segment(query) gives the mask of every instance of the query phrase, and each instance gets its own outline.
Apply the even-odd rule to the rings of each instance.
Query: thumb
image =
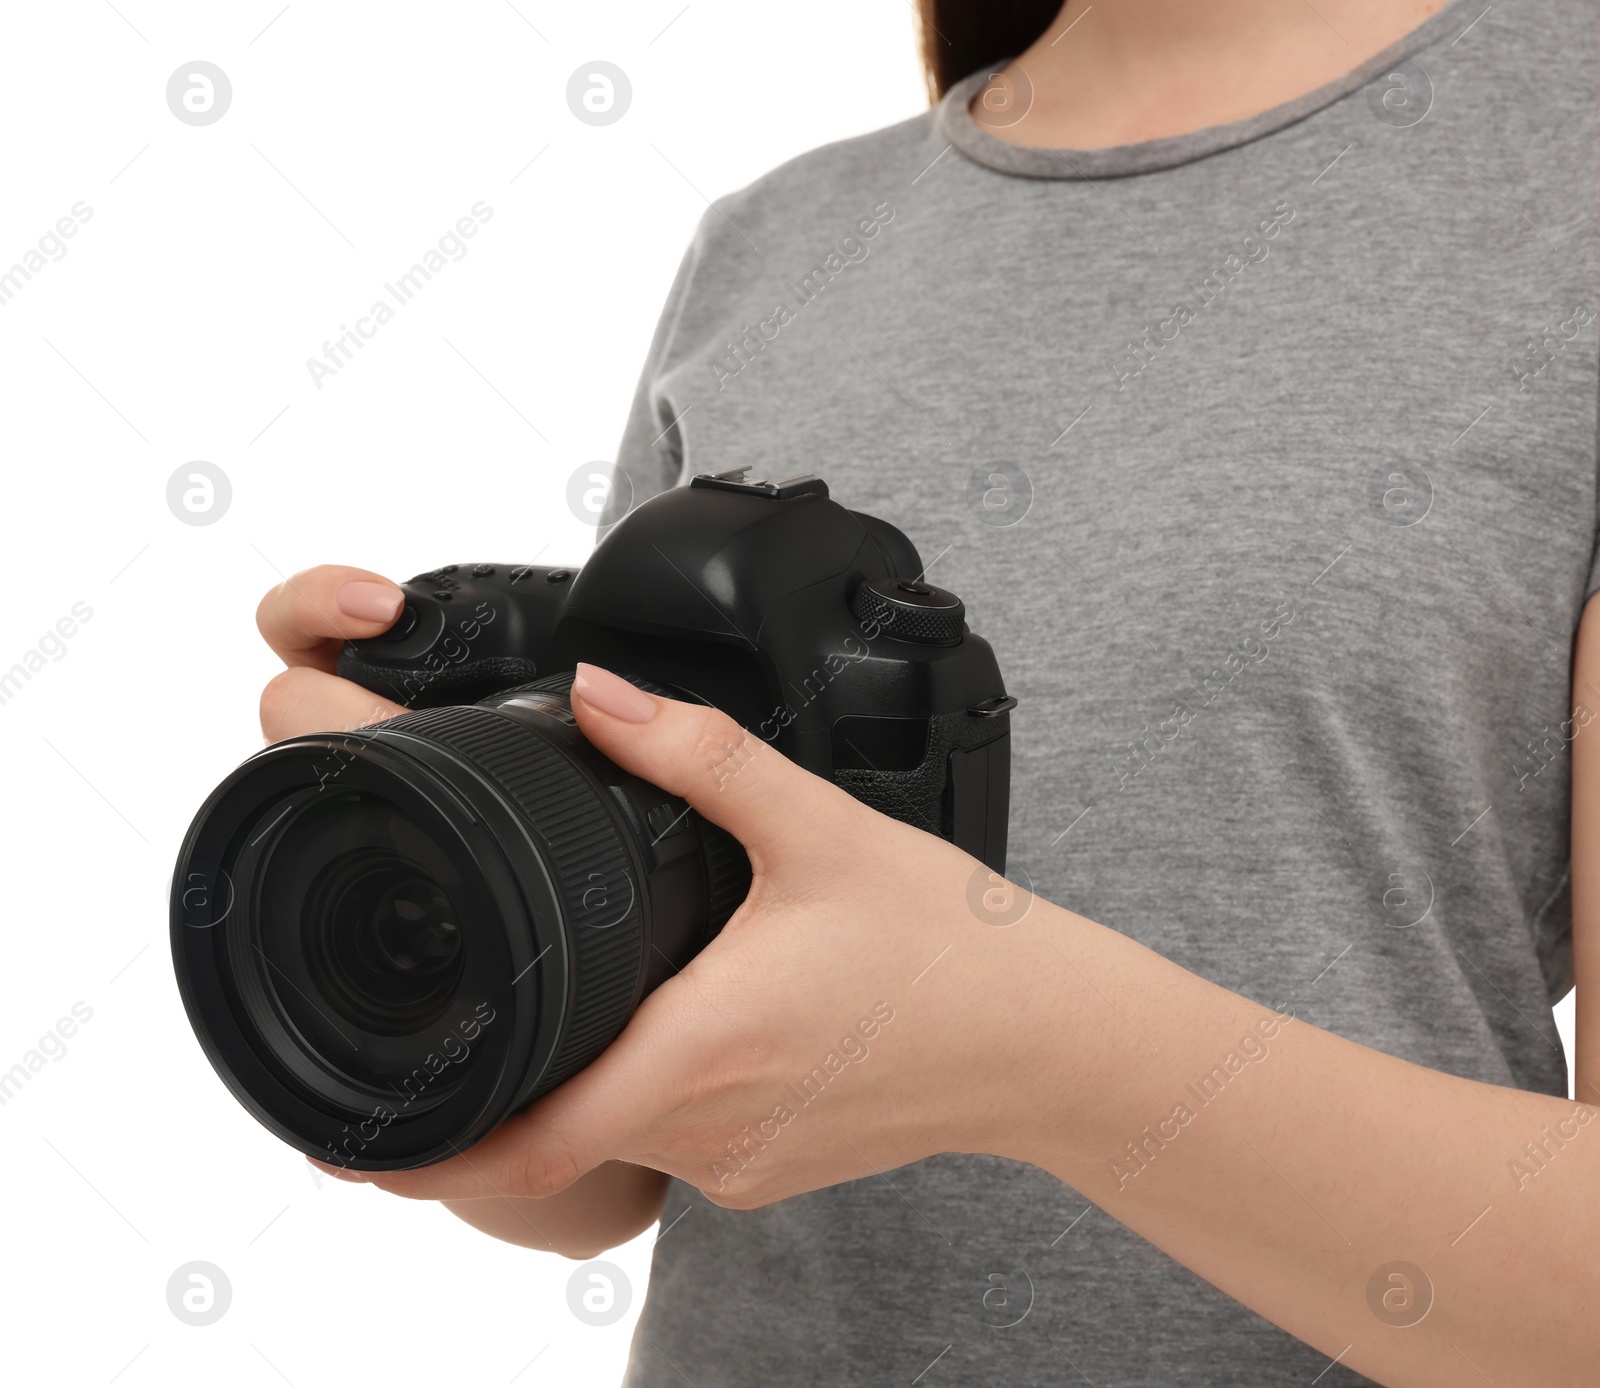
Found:
[[[579,662],[571,690],[573,707],[581,730],[604,753],[627,770],[686,800],[694,809],[738,838],[760,867],[777,853],[821,846],[829,826],[858,808],[857,803],[835,785],[803,770],[718,709],[651,695],[611,672]]]

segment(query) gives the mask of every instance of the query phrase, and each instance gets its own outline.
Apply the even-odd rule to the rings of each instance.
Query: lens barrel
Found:
[[[467,1148],[508,1116],[582,1069],[614,1039],[647,993],[679,969],[720,930],[749,890],[749,863],[736,841],[667,793],[621,770],[583,738],[570,711],[568,672],[469,705],[416,711],[355,732],[292,738],[253,756],[223,782],[197,814],[180,854],[172,892],[172,948],[181,995],[207,1056],[240,1102],[277,1135],[311,1156],[355,1169],[386,1170],[425,1166]]]

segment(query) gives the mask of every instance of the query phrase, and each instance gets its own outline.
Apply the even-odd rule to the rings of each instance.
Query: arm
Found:
[[[1572,945],[1576,991],[1575,1096],[1586,1105],[1600,1104],[1600,744],[1600,724],[1593,733],[1572,740]],[[1600,601],[1587,604],[1580,626],[1574,664],[1574,704],[1600,711],[1600,636]]]
[[[1075,918],[1062,922],[1060,944],[1082,975],[1073,991],[1076,1007],[1102,1027],[1102,1045],[1088,1057],[1071,1052],[1089,1038],[1057,1035],[1056,1073],[1075,1076],[1063,1108],[1019,1138],[1019,1153],[1051,1171],[1214,1284],[1340,1362],[1391,1385],[1593,1381],[1600,1338],[1587,1311],[1600,1286],[1600,996],[1600,736],[1573,740],[1573,934],[1578,1016],[1576,1103],[1454,1078],[1394,1059],[1301,1023],[1280,1024],[1269,1011],[1204,982],[1120,936]],[[1253,1033],[1263,1054],[1228,1079],[1223,1099],[1203,1105],[1184,1089]],[[1575,660],[1574,691],[1600,689],[1600,604],[1590,604],[1581,623]],[[1128,1015],[1159,1052],[1115,1016],[1113,1005]],[[1171,1117],[1184,1099],[1193,1118]]]
[[[1436,1385],[1592,1382],[1600,1337],[1587,1310],[1600,1290],[1600,1128],[1588,1106],[1436,1073],[1291,1021],[1199,979],[1111,931],[1068,916],[1055,939],[1077,977],[1059,981],[1080,1024],[1055,1028],[1040,1066],[1066,1080],[1049,1105],[1007,1134],[1006,1149],[1069,1182],[1109,1213],[1238,1300],[1349,1367],[1400,1388]],[[1262,1058],[1244,1061],[1214,1105],[1203,1105],[1184,1087],[1246,1047]],[[1048,949],[1031,951],[1041,969],[1049,967]]]
[[[986,1152],[1036,1163],[1241,1302],[1348,1366],[1398,1388],[1593,1382],[1600,1328],[1587,1310],[1600,1291],[1600,1126],[1588,1105],[1447,1076],[1357,1045],[1215,986],[1117,933],[1036,898],[1008,929],[984,919],[985,870],[950,844],[873,813],[834,786],[805,774],[718,712],[661,699],[581,665],[573,700],[583,731],[614,760],[689,801],[744,842],[755,875],[749,899],[704,953],[647,999],[620,1038],[588,1069],[491,1134],[466,1159],[368,1179],[401,1196],[450,1199],[559,1192],[603,1160],[622,1158],[681,1175],[721,1205],[748,1208],[948,1151]],[[829,1057],[826,1102],[803,1106],[792,1086]],[[1179,1114],[1189,1086],[1221,1066],[1221,1097]],[[1596,796],[1593,750],[1580,738],[1584,834]],[[1597,904],[1581,875],[1580,925],[1591,953]],[[1595,640],[1587,622],[1579,671],[1596,668]]]

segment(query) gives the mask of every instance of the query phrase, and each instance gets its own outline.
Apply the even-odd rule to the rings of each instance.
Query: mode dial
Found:
[[[964,604],[955,594],[923,582],[886,577],[865,581],[857,587],[851,603],[853,613],[865,625],[875,625],[893,639],[923,644],[953,645],[961,641],[964,621]]]

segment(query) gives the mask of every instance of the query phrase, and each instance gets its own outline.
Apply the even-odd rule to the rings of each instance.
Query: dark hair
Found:
[[[1020,54],[1046,31],[1063,7],[1060,0],[917,0],[921,54],[931,101],[937,101],[955,82],[980,68]]]

